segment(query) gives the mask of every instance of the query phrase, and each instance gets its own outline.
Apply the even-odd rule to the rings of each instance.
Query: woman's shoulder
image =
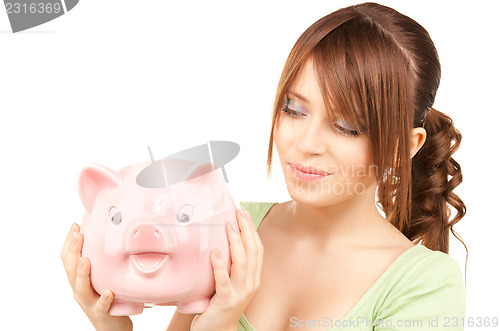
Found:
[[[393,264],[390,271],[386,274],[388,283],[392,283],[393,290],[398,288],[402,291],[407,291],[409,287],[415,290],[419,288],[443,287],[452,285],[454,286],[463,287],[462,273],[459,265],[452,257],[447,254],[440,251],[435,251],[428,248],[421,244],[417,244],[404,252]]]
[[[459,277],[461,282],[461,270],[456,260],[447,254],[440,251],[434,251],[421,244],[418,244],[408,250],[405,262],[401,267],[406,271],[405,273],[410,280],[415,281],[420,279],[435,280],[437,281],[452,278],[456,281]]]
[[[459,325],[460,320],[465,317],[466,296],[460,268],[457,262],[447,254],[429,249],[421,244],[417,244],[403,252],[348,314],[344,319],[362,321],[383,321],[383,325],[400,326],[410,326],[435,330],[463,330],[463,326]]]
[[[422,245],[418,244],[404,252],[388,272],[380,293],[384,298],[384,305],[380,306],[379,316],[395,317],[410,311],[417,315],[421,314],[423,318],[428,313],[442,318],[463,317],[465,310],[465,290],[461,270],[458,264],[452,257],[445,253],[431,250]]]

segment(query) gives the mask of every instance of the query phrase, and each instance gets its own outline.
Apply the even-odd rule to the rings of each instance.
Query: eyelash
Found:
[[[347,129],[341,126],[336,123],[334,123],[335,128],[342,132],[343,133],[350,136],[357,136],[361,133],[359,131],[355,130],[353,130]]]
[[[292,117],[303,117],[303,115],[300,115],[301,113],[294,110],[290,108],[289,108],[286,104],[282,106],[282,111],[286,113]]]
[[[336,123],[334,123],[334,127],[343,134],[347,135],[348,136],[356,136],[360,135],[360,131],[347,129],[341,126]],[[288,114],[290,117],[294,118],[301,117],[305,117],[302,115],[300,115],[301,113],[289,108],[286,104],[282,106],[282,111]]]

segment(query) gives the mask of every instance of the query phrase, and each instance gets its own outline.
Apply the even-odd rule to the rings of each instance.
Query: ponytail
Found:
[[[462,181],[461,167],[451,156],[459,147],[462,137],[460,133],[455,127],[451,118],[438,110],[431,108],[424,121],[423,126],[427,133],[426,142],[412,160],[412,198],[411,221],[404,234],[411,239],[421,240],[423,245],[433,250],[438,250],[448,254],[449,248],[449,230],[464,246],[467,253],[466,262],[468,257],[468,250],[462,238],[452,228],[466,214],[466,207],[462,200],[453,191]],[[448,204],[456,209],[456,214],[450,222],[449,220],[451,212]]]

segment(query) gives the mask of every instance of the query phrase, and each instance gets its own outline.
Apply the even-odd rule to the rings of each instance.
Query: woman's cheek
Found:
[[[351,183],[356,182],[364,182],[373,178],[371,177],[376,177],[377,170],[375,164],[373,166],[371,148],[369,147],[367,139],[362,140],[360,136],[360,138],[345,140],[337,146],[335,153],[339,173],[344,180]]]
[[[278,151],[284,151],[288,149],[293,143],[296,133],[294,129],[289,125],[290,119],[286,118],[281,118],[277,124],[275,129],[274,140],[277,147]]]

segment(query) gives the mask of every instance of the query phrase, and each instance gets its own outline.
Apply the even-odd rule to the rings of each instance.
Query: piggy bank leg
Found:
[[[207,308],[210,301],[210,298],[201,298],[203,299],[191,300],[188,302],[179,302],[177,306],[179,312],[186,314],[195,314],[204,312]]]
[[[129,302],[117,300],[115,300],[111,305],[109,310],[109,314],[113,316],[119,316],[136,315],[142,313],[144,306],[143,304],[134,302]]]

